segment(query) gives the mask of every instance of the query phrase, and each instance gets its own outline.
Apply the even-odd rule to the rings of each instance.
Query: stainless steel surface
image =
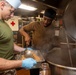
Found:
[[[27,50],[23,53],[26,53],[24,54],[25,58],[29,58],[30,57],[36,60],[37,62],[37,64],[32,67],[32,69],[36,68],[40,68],[43,61],[44,62],[45,61],[42,55],[39,50]],[[33,53],[37,55],[40,59],[41,60],[37,60],[33,55]]]
[[[65,11],[63,19],[64,25],[68,35],[73,39],[76,41],[76,0],[71,0],[71,1],[68,5]]]
[[[26,50],[22,52],[21,53],[16,55],[15,59],[18,60],[23,60],[27,58],[32,58],[36,60],[37,62],[38,63],[31,68],[31,69],[38,68],[40,68],[43,61],[44,63],[45,60],[40,51],[38,50]],[[37,59],[39,56],[40,60],[37,60],[32,53],[33,53],[38,56]]]
[[[72,68],[73,66],[73,65],[71,53],[69,42],[67,35],[66,36],[66,40],[68,49],[69,57],[71,65]]]
[[[39,50],[25,50],[25,53],[24,56],[25,56],[25,58],[29,58],[29,57],[33,58],[38,61],[37,62],[42,62],[45,61],[44,57],[42,56],[41,52]],[[37,58],[40,58],[40,60],[37,59]],[[35,58],[36,57],[36,58]]]
[[[32,51],[30,50],[25,50],[24,53],[25,58],[34,58],[32,54]]]
[[[70,57],[69,59],[69,54],[68,50],[64,50],[60,48],[55,48],[50,52],[48,54],[46,60],[50,63],[51,71],[52,74],[50,75],[76,75],[76,49],[72,49],[71,51],[71,55],[73,67],[71,64]]]
[[[44,58],[39,50],[26,50],[16,55],[16,60],[22,59],[20,60],[22,60],[27,58],[31,58],[35,59],[38,63],[40,62],[44,62],[46,60]],[[39,58],[41,59],[38,60],[36,59]],[[23,55],[23,59],[22,58]],[[36,56],[37,58],[35,58]]]
[[[74,44],[70,43],[69,42],[69,41],[67,37],[68,36],[64,36],[66,37],[66,45],[65,43],[61,43],[61,44],[63,47],[58,48],[54,48],[53,50],[48,53],[46,57],[48,57],[46,59],[47,61],[50,65],[51,71],[51,75],[76,75],[76,45],[73,43]],[[71,0],[71,1],[68,5],[66,9],[63,17],[63,21],[66,32],[66,34],[70,36],[74,42],[75,40],[76,42],[76,9],[75,11],[76,5],[76,0]]]
[[[50,68],[48,63],[42,63],[41,66],[40,74],[43,75],[51,75],[51,73]]]

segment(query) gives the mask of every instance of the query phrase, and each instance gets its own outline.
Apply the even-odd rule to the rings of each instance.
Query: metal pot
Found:
[[[67,33],[70,37],[76,41],[76,0],[71,0],[69,4],[67,6],[63,17],[63,21],[65,29]]]
[[[64,49],[66,48],[62,49],[64,48],[55,48],[48,53],[46,57],[47,62],[50,64],[51,71],[51,75],[76,75],[76,49],[72,48],[71,50],[70,45],[68,45],[68,48]],[[63,17],[63,21],[65,29],[68,35],[75,41],[76,41],[76,0],[70,0],[72,1],[68,4]]]
[[[69,50],[63,50],[60,48],[54,48],[52,51],[47,54],[47,58],[46,59],[47,61],[50,65],[51,71],[51,75],[76,75],[76,49],[71,50],[71,55],[69,55]],[[70,59],[70,57],[71,57],[71,58]]]

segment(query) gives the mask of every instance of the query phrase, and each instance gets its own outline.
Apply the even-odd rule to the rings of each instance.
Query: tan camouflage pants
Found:
[[[16,75],[16,70],[14,69],[10,69],[12,70],[3,71],[5,72],[0,73],[0,75]]]

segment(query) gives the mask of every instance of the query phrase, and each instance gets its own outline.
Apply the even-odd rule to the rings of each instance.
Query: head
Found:
[[[51,24],[54,19],[56,15],[56,11],[51,8],[47,9],[46,8],[43,18],[43,22],[45,27],[51,25]]]
[[[21,3],[21,1],[19,0],[0,0],[0,19],[7,20],[14,16],[14,11],[18,8]]]

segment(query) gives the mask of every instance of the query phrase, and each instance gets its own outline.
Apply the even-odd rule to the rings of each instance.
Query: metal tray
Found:
[[[21,53],[16,55],[15,59],[18,60],[23,60],[27,58],[32,58],[36,60],[38,62],[44,62],[45,60],[40,51],[38,50],[26,50],[22,52]]]

